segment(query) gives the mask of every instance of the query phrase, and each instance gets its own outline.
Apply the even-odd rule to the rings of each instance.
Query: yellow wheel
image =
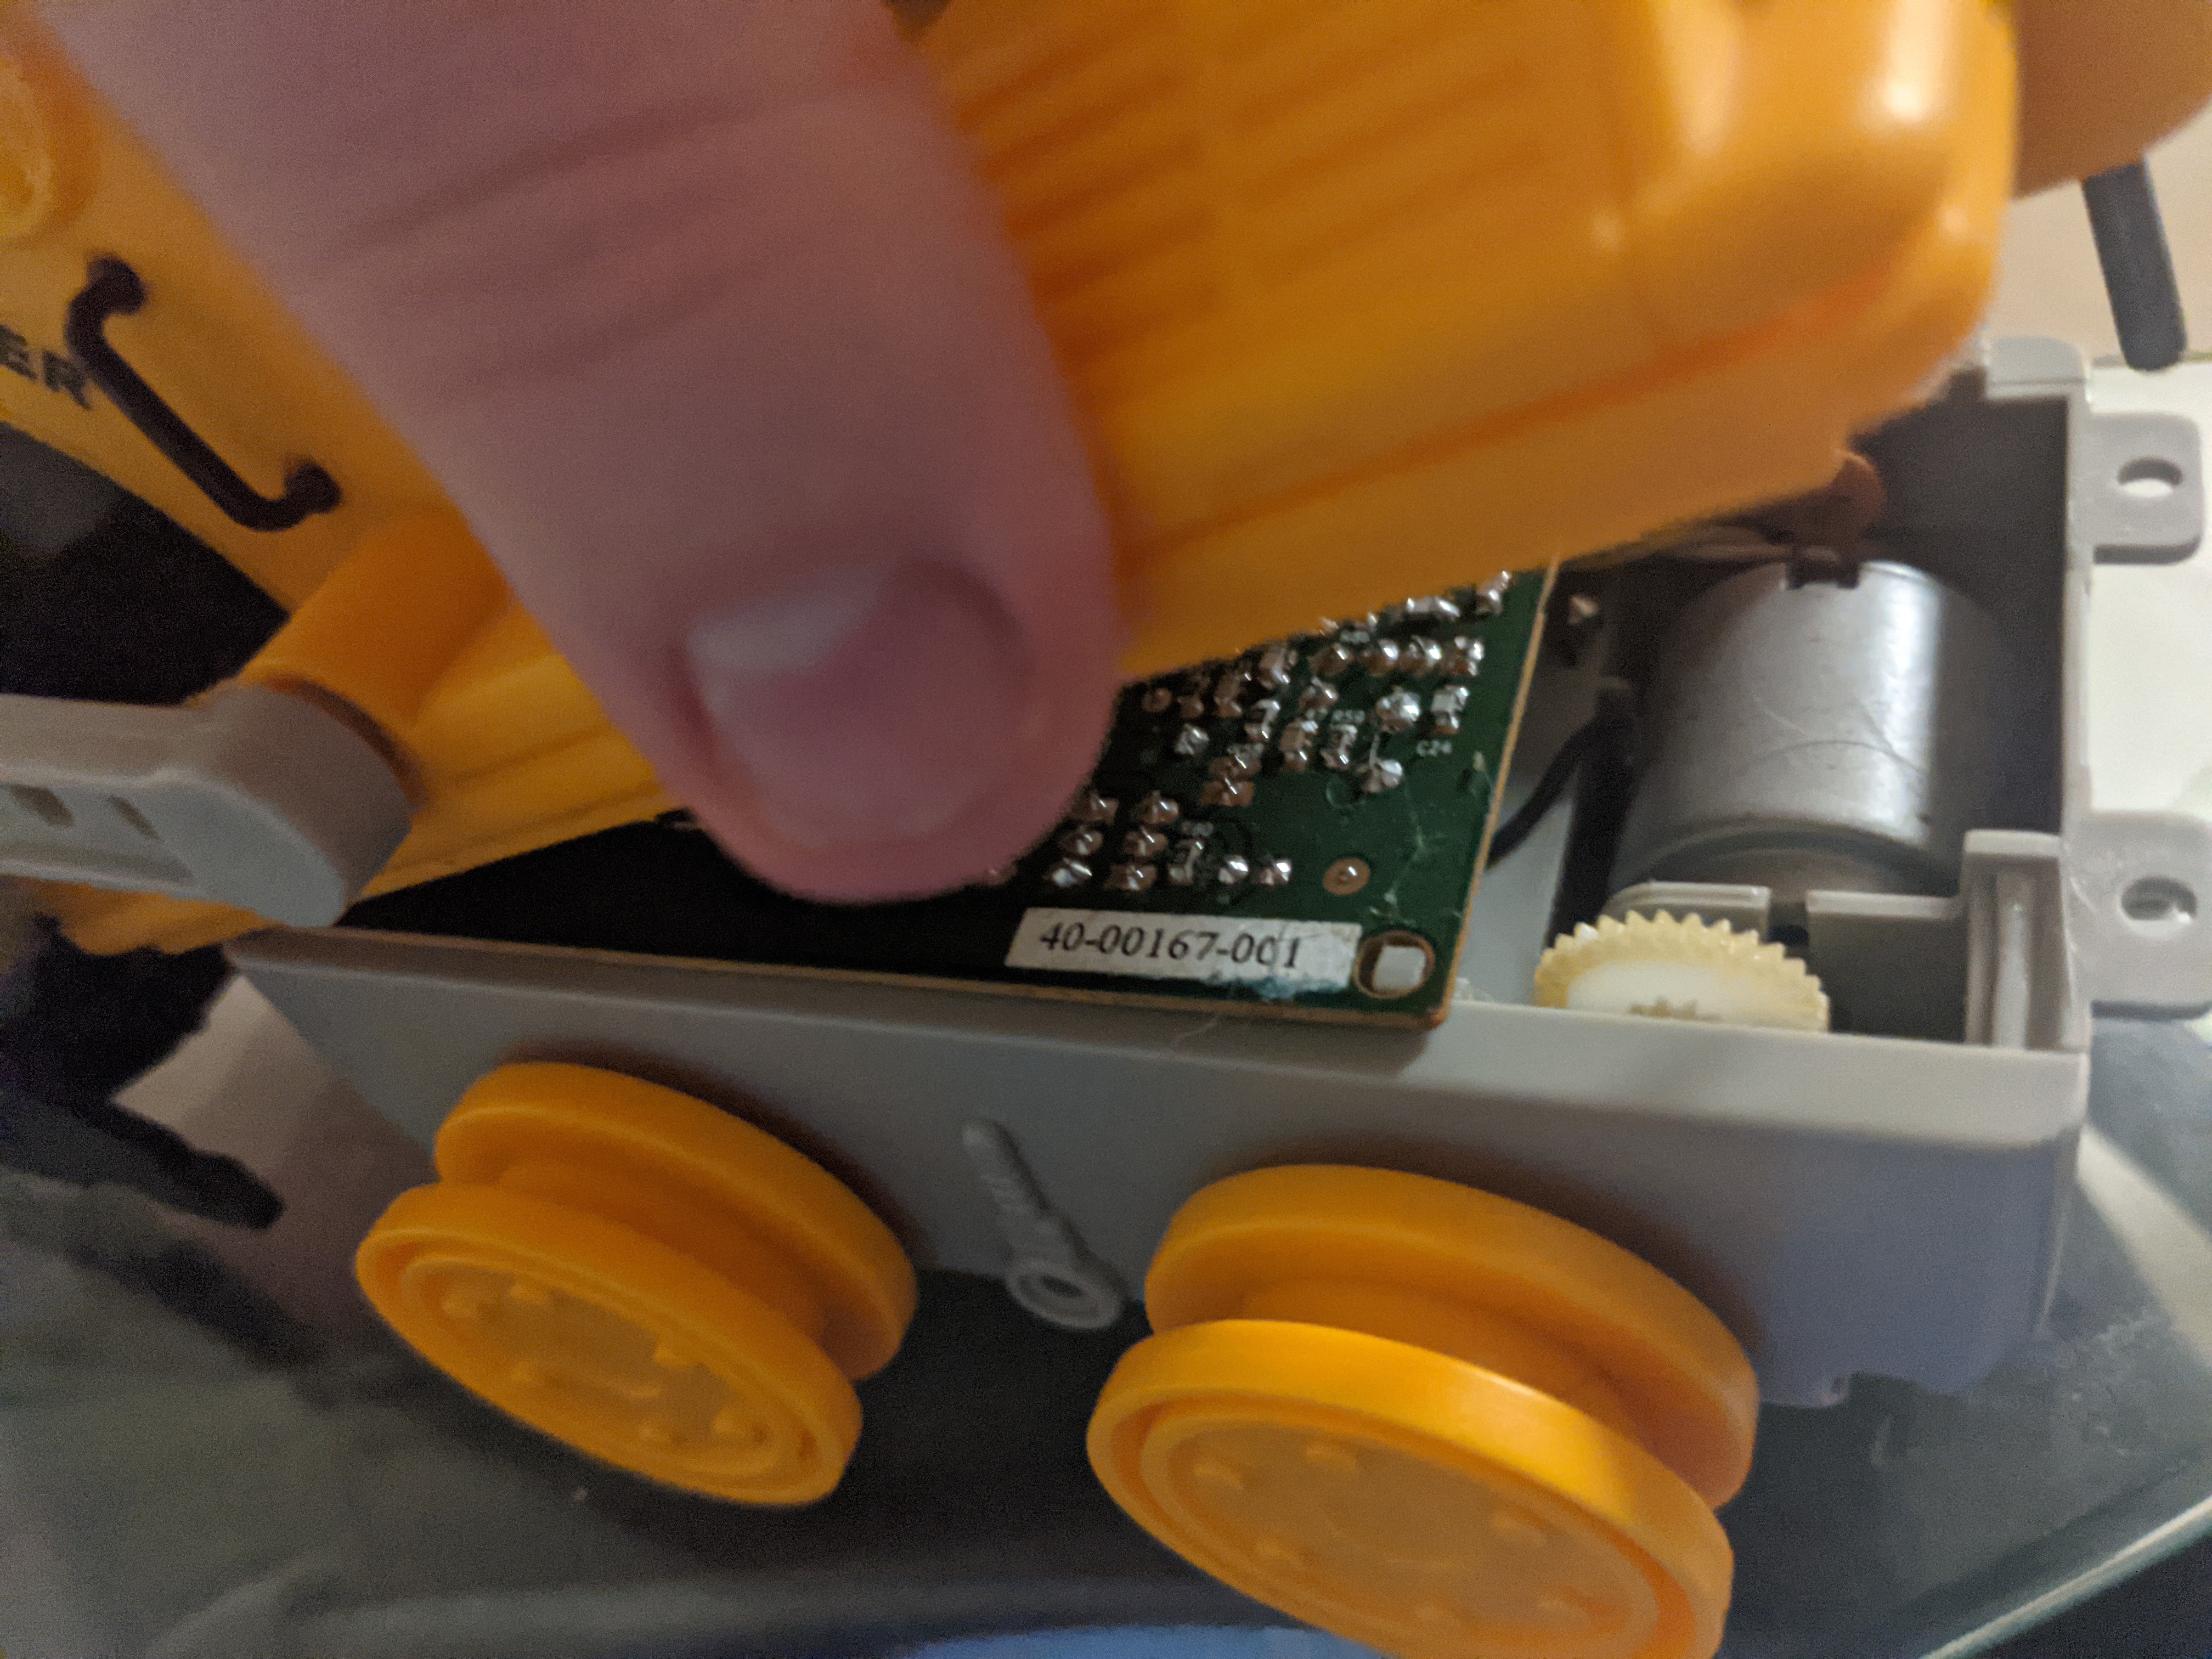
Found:
[[[1257,1171],[1206,1188],[1179,1211],[1154,1258],[1146,1291],[1154,1335],[1129,1352],[1106,1385],[1090,1431],[1091,1461],[1106,1487],[1133,1518],[1194,1563],[1273,1607],[1395,1654],[1510,1659],[1705,1659],[1717,1647],[1732,1560],[1712,1508],[1738,1489],[1748,1468],[1758,1398],[1750,1364],[1723,1326],[1695,1298],[1638,1258],[1555,1216],[1439,1180],[1379,1170],[1299,1166]]]
[[[1110,1493],[1139,1523],[1200,1568],[1267,1605],[1390,1654],[1509,1659],[1702,1659],[1717,1646],[1732,1561],[1725,1537],[1709,1508],[1647,1453],[1573,1408],[1482,1368],[1364,1333],[1294,1323],[1231,1319],[1156,1335],[1130,1352],[1110,1381],[1090,1431],[1091,1460]]]
[[[469,1091],[441,1129],[435,1148],[441,1182],[403,1194],[371,1231],[356,1255],[357,1274],[373,1305],[424,1356],[511,1415],[582,1450],[670,1485],[739,1501],[788,1504],[817,1499],[836,1485],[859,1433],[860,1409],[849,1382],[882,1366],[896,1351],[914,1308],[912,1267],[884,1225],[836,1177],[765,1133],[691,1097],[614,1073],[570,1065],[527,1064],[495,1071]]]

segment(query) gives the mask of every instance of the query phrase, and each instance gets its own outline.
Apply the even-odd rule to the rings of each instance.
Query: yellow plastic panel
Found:
[[[456,513],[447,511],[389,521],[369,533],[305,600],[238,676],[245,682],[280,687],[309,684],[345,702],[397,744],[464,649],[508,603],[503,580]]]
[[[454,776],[479,776],[551,745],[574,743],[608,733],[605,718],[596,702],[529,616],[511,601],[469,642],[409,730],[414,747]],[[525,709],[531,717],[526,724],[516,716]]]
[[[1583,384],[1616,362],[1648,357],[1656,344],[1622,267],[1601,252],[1620,208],[1620,182],[1578,7],[1550,0],[1401,0],[1356,7],[1277,0],[1112,0],[1073,8],[1042,0],[955,0],[926,44],[1027,261],[1042,310],[1108,454],[1124,526],[1137,551],[1345,468],[1385,461],[1432,432]]]
[[[372,526],[439,504],[432,478],[131,134],[77,77],[23,3],[0,3],[0,419],[87,464],[151,503],[217,550],[288,607],[298,604]],[[89,261],[101,253],[123,256],[143,279],[149,299],[141,312],[111,322],[108,339],[173,410],[257,489],[276,495],[291,463],[312,459],[331,474],[343,491],[339,506],[280,532],[250,531],[230,520],[85,379],[64,347],[63,319],[69,303],[85,285]]]
[[[295,613],[242,678],[305,691],[352,714],[398,761],[420,803],[413,831],[370,890],[386,890],[663,811],[674,804],[534,626],[517,612],[496,573],[426,471],[131,135],[82,84],[23,5],[0,2],[0,419],[106,474],[205,541]],[[147,304],[108,323],[106,338],[173,410],[258,490],[276,495],[292,464],[312,459],[338,483],[339,504],[282,532],[248,530],[227,517],[95,387],[63,348],[63,318],[97,255],[120,255],[144,282]],[[41,885],[40,902],[85,948],[116,951],[150,943],[180,950],[234,935],[258,920],[231,908],[158,896]]]
[[[1970,327],[1981,303],[2009,170],[2014,61],[2004,9],[1988,0],[955,0],[923,46],[1004,209],[1095,441],[1135,623],[1130,671],[1156,672],[1389,600],[1629,538],[1665,521],[1823,483],[1848,432],[1899,404]],[[381,891],[654,813],[673,804],[483,564],[424,471],[58,56],[20,6],[0,5],[0,416],[94,466],[167,512],[301,613],[255,675],[325,690],[365,714],[407,765],[422,802],[415,832],[370,890]],[[149,305],[111,325],[114,345],[220,453],[265,491],[307,457],[338,480],[339,507],[273,534],[232,525],[58,353],[61,315],[98,252],[125,255],[147,281]],[[50,895],[80,943],[195,945],[238,930],[240,914],[173,900]]]
[[[1986,0],[954,0],[924,47],[994,190],[1091,428],[1121,533],[1125,586],[1136,617],[1130,672],[1152,672],[1402,597],[1589,550],[1670,520],[1817,485],[1850,430],[1902,404],[1971,326],[1981,304],[2010,172],[2014,58],[2005,10]]]
[[[397,521],[366,538],[240,673],[245,681],[317,689],[366,717],[396,754],[420,799],[412,832],[367,890],[383,892],[668,810],[672,805],[637,751],[609,725],[599,706],[512,598],[484,552],[451,510]]]

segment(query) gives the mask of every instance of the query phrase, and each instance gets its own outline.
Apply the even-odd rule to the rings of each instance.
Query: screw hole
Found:
[[[74,814],[62,799],[52,790],[34,786],[11,786],[9,793],[18,806],[57,830],[67,830],[75,826]]]
[[[1009,1271],[1005,1282],[1017,1304],[1041,1319],[1068,1329],[1097,1329],[1112,1323],[1121,1312],[1124,1302],[1118,1290],[1107,1282],[1086,1283],[1048,1269],[1018,1264]]]
[[[2140,457],[2126,462],[2117,472],[2118,488],[2128,495],[2144,500],[2159,500],[2169,495],[2181,485],[2184,476],[2180,468],[2172,461],[2158,457]]]
[[[2182,883],[2163,877],[2148,877],[2135,881],[2121,894],[2120,904],[2124,915],[2141,930],[2155,933],[2173,932],[2194,921],[2198,902],[2194,890]]]

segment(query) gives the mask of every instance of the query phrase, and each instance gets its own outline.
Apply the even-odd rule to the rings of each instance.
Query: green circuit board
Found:
[[[368,902],[346,918],[349,926],[741,963],[769,969],[902,978],[1113,1001],[1205,1003],[1242,1012],[1419,1026],[1439,1019],[1448,1005],[1468,902],[1481,869],[1544,613],[1548,579],[1534,574],[1419,600],[1124,689],[1101,763],[1046,842],[984,883],[935,900],[850,908],[799,902],[751,879],[682,815],[605,833]]]

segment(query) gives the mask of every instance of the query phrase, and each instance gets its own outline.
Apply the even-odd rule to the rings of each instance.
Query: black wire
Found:
[[[2085,179],[2081,186],[2112,313],[2126,363],[2136,370],[2154,371],[2170,368],[2187,351],[2187,337],[2180,295],[2152,181],[2145,164],[2140,160]]]
[[[1516,851],[1565,793],[1592,750],[1601,738],[1620,725],[1620,714],[1602,708],[1565,740],[1552,757],[1525,800],[1492,834],[1485,867],[1492,867]]]

